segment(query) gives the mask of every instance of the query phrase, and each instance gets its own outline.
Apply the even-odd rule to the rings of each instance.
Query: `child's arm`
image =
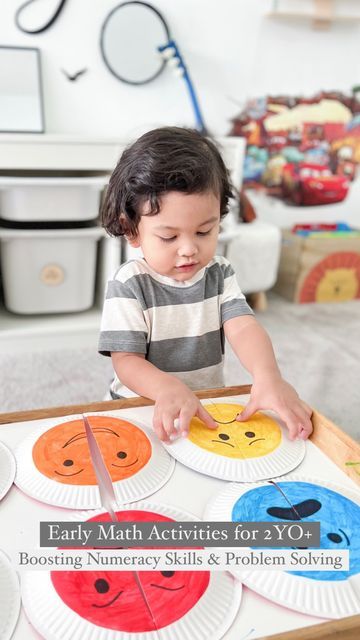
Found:
[[[312,433],[311,415],[312,411],[299,397],[294,388],[282,378],[275,357],[271,341],[267,333],[257,322],[253,316],[246,315],[233,318],[224,322],[224,329],[225,335],[235,353],[243,365],[251,374],[253,378],[253,384],[249,403],[238,418],[239,421],[246,420],[259,409],[267,409],[275,411],[288,427],[291,439],[298,437],[305,439]]]
[[[155,431],[161,440],[168,440],[178,432],[174,425],[175,419],[179,419],[179,431],[183,436],[187,435],[191,419],[196,415],[210,428],[216,428],[217,424],[204,408],[193,392],[176,377],[162,371],[146,360],[143,354],[124,352],[112,352],[111,356],[114,369],[122,383],[136,393],[149,398],[155,401],[153,425]]]

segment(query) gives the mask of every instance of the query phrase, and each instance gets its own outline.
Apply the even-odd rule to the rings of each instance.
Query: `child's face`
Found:
[[[145,260],[152,269],[160,274],[174,279],[178,281],[185,281],[192,278],[199,270],[206,266],[215,254],[219,230],[220,216],[220,199],[212,192],[189,194],[173,191],[167,193],[161,198],[160,211],[157,215],[146,215],[149,210],[149,203],[144,204],[138,230],[137,236],[129,241],[133,247],[141,247]]]

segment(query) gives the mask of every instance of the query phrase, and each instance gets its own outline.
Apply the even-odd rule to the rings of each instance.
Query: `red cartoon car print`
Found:
[[[324,165],[305,163],[293,164],[288,162],[283,168],[282,188],[284,197],[298,205],[313,206],[338,202],[344,200],[348,192],[349,186],[349,180],[344,176],[336,175],[332,174],[328,166]]]

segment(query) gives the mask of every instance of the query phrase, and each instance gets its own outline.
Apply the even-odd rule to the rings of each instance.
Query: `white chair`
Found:
[[[266,291],[274,285],[277,277],[281,245],[281,230],[276,226],[256,219],[250,223],[240,223],[226,226],[219,236],[218,252],[229,260],[235,271],[240,287],[245,294],[252,293],[258,293]]]

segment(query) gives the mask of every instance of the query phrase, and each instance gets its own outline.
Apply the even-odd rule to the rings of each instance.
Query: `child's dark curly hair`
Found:
[[[233,195],[228,172],[218,149],[213,142],[194,130],[178,127],[164,127],[148,131],[124,151],[110,179],[102,207],[102,224],[109,234],[113,236],[127,235],[131,237],[136,236],[141,214],[141,206],[147,201],[150,205],[150,216],[159,213],[161,196],[171,190],[190,194],[211,191],[220,197],[220,217],[225,216],[228,211],[228,201]]]

